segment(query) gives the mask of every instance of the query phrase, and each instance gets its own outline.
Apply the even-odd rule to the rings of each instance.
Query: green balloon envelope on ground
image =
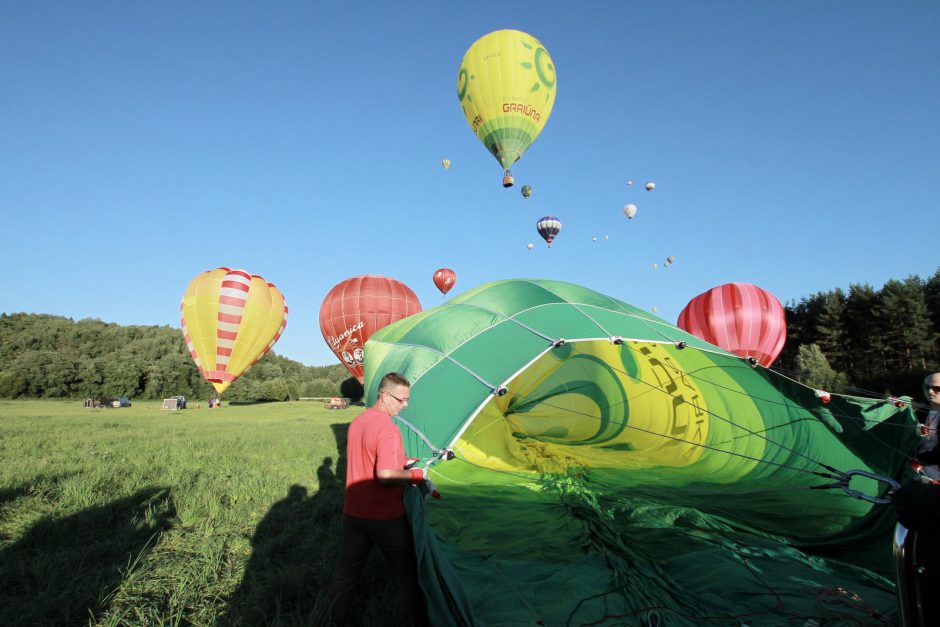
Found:
[[[431,477],[444,497],[425,506],[414,489],[407,492],[425,588],[436,624],[638,624],[652,611],[670,625],[695,625],[708,621],[776,625],[805,618],[855,621],[896,615],[890,560],[891,510],[849,497],[840,490],[809,489],[829,482],[826,467],[901,476],[916,438],[912,411],[886,402],[837,396],[824,405],[812,390],[707,343],[646,312],[615,299],[569,283],[544,280],[506,280],[480,286],[436,308],[409,317],[374,334],[366,346],[366,389],[371,403],[382,374],[397,370],[413,382],[410,405],[400,416],[407,455],[433,461],[438,450],[452,449],[454,460],[434,463]],[[886,485],[862,478],[850,486],[870,494],[884,491]]]

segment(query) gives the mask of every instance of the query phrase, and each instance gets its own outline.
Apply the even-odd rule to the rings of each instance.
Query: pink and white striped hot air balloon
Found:
[[[243,270],[234,270],[224,267],[202,273],[191,281],[184,295],[180,308],[182,330],[187,347],[200,373],[220,394],[274,346],[286,326],[288,309],[285,299],[275,285]]]
[[[677,322],[678,327],[704,340],[742,357],[752,357],[765,367],[769,367],[780,353],[786,340],[786,325],[784,309],[777,298],[765,290],[752,284],[735,282],[717,286],[693,298],[681,312]]]

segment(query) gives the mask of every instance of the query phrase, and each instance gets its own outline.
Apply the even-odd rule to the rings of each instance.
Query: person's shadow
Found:
[[[286,496],[274,504],[256,528],[252,540],[252,553],[240,585],[229,598],[227,611],[217,619],[217,625],[315,624],[319,613],[318,604],[323,604],[339,554],[345,475],[345,453],[348,424],[333,424],[339,460],[335,465],[332,457],[325,457],[317,470],[318,487],[314,495],[309,495],[307,487],[296,484],[289,487]]]
[[[176,513],[169,487],[149,487],[123,498],[64,517],[45,517],[35,522],[19,540],[0,551],[0,561],[4,566],[0,571],[0,625],[16,625],[86,624],[107,609],[109,595],[122,582],[131,559],[140,559],[158,542],[160,532],[168,528]],[[12,501],[26,494],[29,489],[22,487],[0,491],[0,502]]]

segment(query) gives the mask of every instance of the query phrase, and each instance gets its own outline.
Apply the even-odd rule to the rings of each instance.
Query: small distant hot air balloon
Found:
[[[654,313],[658,313],[656,312],[658,311],[656,306],[652,306],[651,310],[653,314]]]
[[[524,185],[521,189],[521,194],[526,201],[532,196],[532,187],[529,185]]]
[[[527,249],[530,250],[531,250],[534,248],[534,244],[532,243],[528,243],[527,245]]]
[[[516,30],[498,30],[485,35],[472,44],[464,56],[458,72],[457,95],[464,115],[473,132],[504,169],[503,187],[513,186],[513,177],[510,169],[534,141],[544,127],[552,111],[556,94],[556,78],[554,65],[544,46],[529,34]]]
[[[668,256],[666,260],[664,265],[667,266],[671,265],[675,260],[675,257],[673,256]]]
[[[442,294],[446,295],[454,285],[456,281],[456,273],[452,270],[448,268],[442,268],[437,270],[436,270],[433,276],[433,281],[436,287],[440,290]]]
[[[549,249],[553,241],[560,231],[562,226],[560,221],[555,216],[544,216],[537,221],[537,230],[539,234],[547,242]]]
[[[592,242],[595,242],[596,244],[597,238],[596,236],[595,236],[593,237],[592,238]]]
[[[626,182],[626,183],[628,187],[632,187],[633,181],[629,179]]]
[[[363,383],[363,347],[373,333],[391,323],[421,311],[421,305],[413,291],[400,281],[384,276],[365,275],[349,278],[333,287],[323,300],[320,310],[320,327],[324,340],[353,376]]]
[[[657,269],[658,268],[658,264],[657,263],[653,263],[652,266],[653,269]]]
[[[631,203],[625,205],[623,209],[624,214],[628,219],[632,219],[637,213],[637,206]]]
[[[447,159],[443,159],[445,160],[442,160],[442,165],[445,171],[447,171],[451,163],[451,160]]]
[[[647,182],[645,186],[646,191],[650,192],[654,190],[655,188],[655,183],[653,182]]]
[[[286,327],[288,308],[283,296],[274,284],[266,282],[262,277],[240,270],[222,267],[202,273],[192,280],[186,290],[180,308],[182,330],[187,347],[200,373],[220,394],[272,348]]]
[[[752,357],[765,367],[769,367],[780,353],[786,340],[786,325],[784,309],[776,297],[759,287],[748,283],[727,283],[713,288],[693,298],[681,312],[677,324],[682,329],[704,340],[742,357]]]
[[[607,236],[606,234],[604,237],[604,240],[608,240],[609,238],[608,234]]]

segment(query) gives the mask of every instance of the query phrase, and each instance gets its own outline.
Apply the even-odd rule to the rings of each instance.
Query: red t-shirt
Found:
[[[343,513],[357,517],[386,520],[405,516],[403,501],[404,484],[386,485],[376,479],[376,470],[402,470],[405,463],[405,454],[401,433],[388,414],[369,407],[352,421],[348,430],[346,487]]]

